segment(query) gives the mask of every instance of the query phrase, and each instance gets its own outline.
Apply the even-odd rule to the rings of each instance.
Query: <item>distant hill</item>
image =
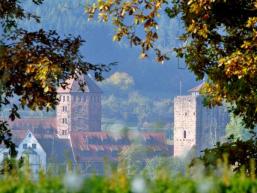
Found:
[[[179,81],[182,80],[182,92],[186,93],[187,90],[195,85],[194,76],[186,70],[178,68],[177,60],[173,55],[171,60],[162,65],[155,62],[153,56],[145,60],[139,60],[139,50],[136,48],[130,48],[125,41],[121,43],[112,42],[112,35],[113,33],[111,24],[104,25],[103,23],[93,22],[88,22],[84,11],[83,0],[45,0],[43,5],[36,7],[29,1],[26,2],[26,8],[33,11],[41,17],[41,24],[32,25],[27,22],[22,24],[28,29],[32,30],[40,28],[53,29],[63,35],[71,34],[74,35],[79,35],[86,40],[86,44],[81,50],[88,61],[95,63],[103,63],[118,62],[117,66],[113,68],[112,73],[116,71],[122,71],[127,72],[135,79],[135,89],[144,95],[154,98],[158,97],[165,98],[173,98],[174,96],[179,94]],[[178,34],[178,28],[180,27],[177,21],[172,21],[167,18],[163,17],[160,22],[160,37],[159,46],[164,49],[168,49],[177,45],[176,35]],[[184,66],[183,61],[180,61],[180,67]]]
[[[182,94],[187,94],[187,90],[193,87],[197,84],[193,75],[185,69],[185,65],[183,61],[178,61],[174,55],[171,55],[171,59],[163,64],[156,63],[152,54],[148,59],[142,60],[139,59],[139,48],[131,48],[126,40],[119,43],[112,41],[113,29],[111,24],[105,24],[94,21],[88,22],[84,10],[84,0],[45,0],[42,6],[36,6],[30,1],[22,1],[27,9],[41,17],[41,23],[38,24],[25,21],[21,23],[23,27],[31,31],[42,28],[50,30],[55,30],[62,36],[69,35],[80,36],[86,41],[85,45],[81,48],[81,52],[90,63],[105,63],[118,62],[118,65],[113,67],[112,71],[104,76],[107,78],[116,72],[127,73],[133,80],[133,87],[127,90],[120,90],[112,86],[102,87],[104,92],[103,101],[103,120],[123,123],[130,126],[136,125],[140,127],[144,125],[151,126],[161,125],[165,127],[172,124],[173,105],[172,101],[174,97],[180,93],[180,81]],[[177,20],[171,20],[166,17],[161,17],[160,21],[158,47],[162,50],[167,51],[178,45],[177,36],[181,30],[181,26]],[[54,110],[49,113],[45,112],[32,112],[27,109],[21,112],[22,117],[50,117],[55,115]],[[2,116],[7,116],[9,109],[3,109]]]

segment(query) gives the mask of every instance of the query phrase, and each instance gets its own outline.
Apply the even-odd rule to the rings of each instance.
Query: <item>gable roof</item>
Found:
[[[67,139],[60,139],[54,134],[34,133],[33,135],[46,153],[48,162],[51,163],[59,163],[61,164],[70,161],[74,162],[73,156],[72,155],[72,151],[69,140]],[[12,138],[13,141],[17,146],[21,144],[28,134],[27,130],[22,129],[18,130],[14,129],[15,130],[12,130],[13,135]]]
[[[84,87],[84,92],[96,93],[100,93],[101,95],[102,91],[101,90],[93,80],[87,75],[80,75],[76,81],[73,77],[73,79],[69,79],[65,82],[69,85],[65,88],[67,89],[62,89],[64,88],[60,87],[57,89],[57,93],[66,93],[83,92],[81,89],[79,82],[80,83],[81,81],[81,83],[85,82],[87,84]]]
[[[40,143],[34,135],[30,130],[28,130],[25,137],[18,146],[19,152],[18,150],[18,155],[27,154],[38,154],[38,153],[44,156],[46,156],[46,153],[44,149]],[[33,144],[36,144],[36,149],[34,149]],[[24,149],[24,145],[28,146]],[[44,161],[43,161],[44,163],[46,162]],[[29,144],[31,145],[28,145]]]

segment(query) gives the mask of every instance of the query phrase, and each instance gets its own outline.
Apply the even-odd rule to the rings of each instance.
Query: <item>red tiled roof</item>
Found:
[[[19,128],[17,129],[24,128],[28,129],[35,128],[39,128],[43,129],[48,128],[56,128],[56,118],[54,117],[50,117],[52,118],[27,118],[17,119],[14,121],[10,121],[8,122],[11,128]]]
[[[71,148],[69,140],[58,139],[55,134],[39,133],[33,133],[47,153],[48,154],[58,154],[63,152],[63,145],[67,146],[65,149],[69,147],[77,161],[103,161],[105,157],[110,160],[118,160],[118,155],[117,153],[127,148],[131,145],[131,141],[127,138],[123,137],[117,140],[106,132],[102,131],[103,132],[77,131],[73,131],[70,136],[71,138],[72,148]],[[165,134],[162,132],[129,132],[129,137],[133,139],[136,135],[143,139],[142,144],[150,148],[155,152],[168,152],[171,156],[172,152],[170,147],[166,143]],[[21,142],[22,139],[26,136],[27,130],[23,130],[13,130],[13,138],[17,145]],[[56,155],[58,156],[65,157],[64,155]]]
[[[86,150],[93,151],[119,151],[125,147],[127,147],[132,142],[128,141],[130,143],[122,143],[122,140],[126,140],[126,137],[120,138],[121,142],[121,144],[117,143],[117,140],[106,132],[99,132],[79,131],[73,131],[71,134],[71,140],[74,148],[80,151],[88,151]],[[135,136],[137,136],[143,139],[143,142],[150,142],[145,144],[146,145],[156,147],[157,151],[160,147],[166,146],[166,141],[165,134],[162,132],[130,132],[129,134],[129,138],[134,140]],[[105,144],[102,140],[109,139],[109,144]],[[92,139],[91,141],[89,140]]]

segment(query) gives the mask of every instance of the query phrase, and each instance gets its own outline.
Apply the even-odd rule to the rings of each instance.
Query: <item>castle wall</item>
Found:
[[[72,93],[72,97],[71,112],[72,115],[71,120],[71,124],[72,130],[90,130],[89,124],[89,118],[90,120],[89,114],[90,108],[89,110],[90,98],[89,100],[90,95],[86,93],[80,92],[78,93]]]
[[[100,131],[101,129],[101,95],[96,93],[72,93],[71,114],[73,115],[71,118],[71,124],[72,130],[77,130],[96,131]]]
[[[203,97],[199,95],[191,95],[187,96],[179,96],[174,99],[174,156],[182,156],[186,154],[194,146],[197,154],[200,155],[201,151],[207,148],[213,147],[218,141],[222,140],[225,134],[225,128],[229,120],[228,118],[228,114],[225,107],[221,106],[221,107],[210,108],[204,107],[203,103]]]
[[[89,126],[91,131],[101,131],[101,110],[102,112],[101,105],[101,95],[99,94],[93,93],[95,94],[91,94],[91,96],[89,108],[89,118],[90,116],[89,122]]]
[[[202,150],[213,147],[217,142],[222,140],[225,135],[225,128],[229,120],[228,112],[224,106],[220,106],[212,108],[205,107],[202,103],[203,101],[203,97],[198,95],[197,100],[197,127],[196,146],[197,154],[200,155]]]

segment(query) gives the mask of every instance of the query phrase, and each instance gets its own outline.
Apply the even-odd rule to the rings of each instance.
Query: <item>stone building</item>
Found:
[[[97,131],[101,131],[101,96],[102,92],[98,86],[86,75],[79,76],[79,80],[69,79],[67,82],[68,86],[65,90],[61,87],[57,90],[60,101],[56,108],[57,130],[57,135],[61,138],[68,138],[70,133],[72,130]],[[80,83],[84,82],[87,84],[83,86],[83,91],[81,88]]]
[[[116,135],[112,132],[104,131],[101,130],[101,89],[87,76],[81,76],[80,81],[85,81],[84,92],[81,91],[79,81],[70,79],[67,81],[68,85],[68,89],[57,88],[58,96],[60,100],[59,104],[56,109],[56,117],[25,119],[19,119],[9,123],[12,128],[13,139],[16,144],[20,144],[23,139],[27,137],[27,129],[29,128],[46,153],[46,162],[47,168],[56,173],[62,173],[71,162],[75,169],[79,167],[82,175],[103,174],[106,163],[117,164],[119,160],[119,156],[122,151],[127,151],[130,146],[135,142],[147,147],[148,151],[147,155],[149,159],[156,156],[165,155],[172,155],[173,147],[166,143],[166,136],[164,131],[129,131],[122,134]],[[34,155],[33,151],[26,152]],[[141,161],[146,165],[146,160]]]
[[[188,91],[192,94],[185,96],[177,96],[174,100],[174,156],[181,156],[186,155],[186,153],[194,147],[197,155],[200,155],[201,151],[214,145],[224,137],[225,133],[225,128],[228,122],[228,112],[224,106],[215,107],[211,109],[203,106],[203,97],[198,93],[203,84],[200,85]]]

